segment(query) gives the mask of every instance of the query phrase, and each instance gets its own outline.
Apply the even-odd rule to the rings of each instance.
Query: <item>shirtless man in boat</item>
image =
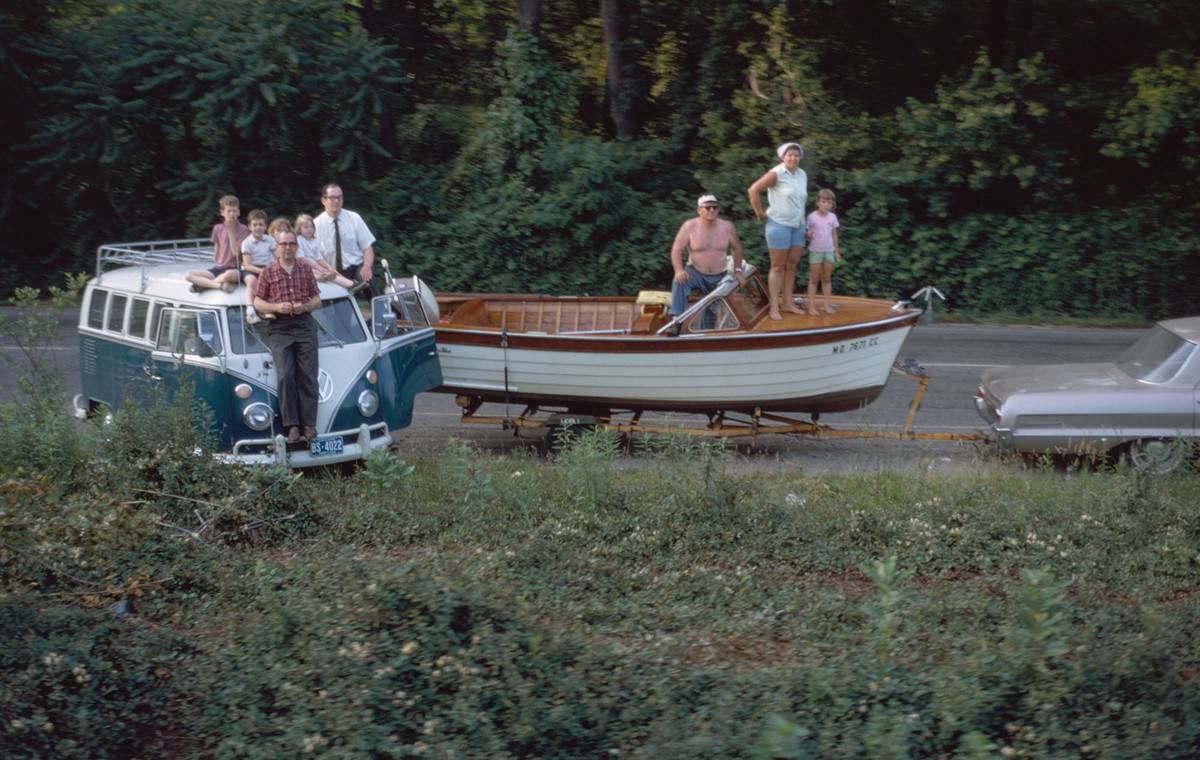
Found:
[[[673,317],[683,313],[687,308],[688,295],[694,290],[698,290],[702,296],[708,294],[720,283],[727,271],[727,254],[731,249],[734,263],[734,276],[742,285],[746,280],[740,271],[742,266],[742,247],[734,226],[731,222],[719,218],[719,202],[713,194],[704,194],[697,200],[697,217],[683,222],[676,236],[671,251],[671,259],[674,270],[669,315]],[[674,325],[666,334],[674,336],[679,335],[679,325]],[[686,267],[683,258],[685,248],[689,255]]]

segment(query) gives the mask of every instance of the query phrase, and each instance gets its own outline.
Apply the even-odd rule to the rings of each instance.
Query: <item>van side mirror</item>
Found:
[[[372,299],[372,333],[376,341],[381,340],[399,335],[396,315],[391,306],[391,296],[384,295]]]

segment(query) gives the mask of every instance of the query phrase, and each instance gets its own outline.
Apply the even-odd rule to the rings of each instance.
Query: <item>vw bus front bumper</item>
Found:
[[[269,438],[243,439],[235,442],[230,453],[223,456],[230,461],[245,464],[275,465],[282,464],[291,468],[302,468],[340,463],[364,459],[374,449],[392,445],[391,435],[386,422],[371,424],[362,424],[355,428],[325,433],[320,435],[305,447],[294,447],[289,448],[283,435],[279,434]]]

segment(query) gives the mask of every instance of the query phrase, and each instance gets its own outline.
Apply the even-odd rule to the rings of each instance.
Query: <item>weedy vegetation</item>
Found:
[[[184,401],[119,408],[110,423],[64,424],[53,404],[1,406],[0,444],[6,452],[0,485],[0,755],[7,757],[656,757],[1184,757],[1200,746],[1200,605],[1200,521],[1197,471],[1153,478],[1124,468],[963,475],[746,473],[721,446],[683,439],[638,442],[630,456],[602,432],[571,436],[552,461],[530,455],[482,456],[466,442],[408,462],[378,453],[353,475],[238,468],[213,459],[203,416]],[[53,432],[54,455],[23,442],[33,429]]]

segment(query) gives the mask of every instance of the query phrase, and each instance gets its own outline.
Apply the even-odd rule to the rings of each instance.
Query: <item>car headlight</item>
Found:
[[[243,420],[245,425],[249,428],[256,431],[263,431],[268,429],[271,425],[273,418],[273,414],[269,405],[261,402],[256,402],[246,406],[243,410]]]
[[[364,390],[359,395],[357,401],[357,407],[361,415],[365,417],[369,417],[375,414],[379,407],[379,399],[377,394],[371,390]]]

